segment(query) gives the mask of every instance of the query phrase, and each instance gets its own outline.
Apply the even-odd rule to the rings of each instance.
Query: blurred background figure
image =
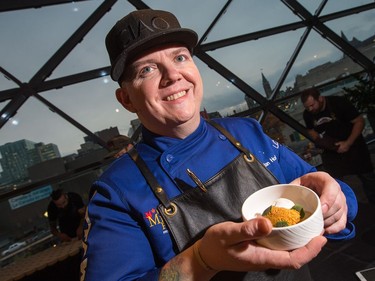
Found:
[[[366,143],[362,135],[365,123],[363,117],[353,105],[343,97],[337,96],[321,96],[319,90],[315,88],[310,88],[301,92],[301,100],[305,109],[303,116],[308,131],[316,146],[323,149],[322,157],[323,169],[329,173],[334,177],[340,179],[347,175],[357,175],[361,181],[365,193],[370,204],[375,204],[375,177],[369,151]]]
[[[63,242],[68,242],[75,238],[81,239],[83,232],[82,225],[85,213],[86,208],[80,195],[76,193],[72,192],[65,192],[61,189],[57,189],[51,193],[51,201],[49,204],[47,209],[50,228],[52,234],[57,237]]]
[[[128,137],[123,135],[119,135],[111,139],[107,142],[108,147],[113,157],[118,158],[128,151],[133,147],[133,144],[131,138]]]

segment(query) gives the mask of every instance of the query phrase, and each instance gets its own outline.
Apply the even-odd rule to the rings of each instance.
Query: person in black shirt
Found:
[[[85,206],[81,197],[78,193],[70,192],[65,193],[62,189],[57,189],[50,194],[52,199],[48,206],[48,216],[50,228],[52,234],[57,237],[63,242],[68,242],[77,236],[78,240],[82,238],[82,225],[85,213]]]
[[[353,174],[358,176],[361,181],[369,203],[375,204],[375,175],[373,171],[373,167],[367,145],[362,135],[364,124],[364,119],[351,103],[343,97],[337,96],[331,96],[327,97],[321,96],[317,88],[310,88],[301,92],[301,100],[305,108],[303,116],[308,131],[316,146],[324,150],[322,154],[323,169],[329,173],[334,177],[340,179],[344,176]]]

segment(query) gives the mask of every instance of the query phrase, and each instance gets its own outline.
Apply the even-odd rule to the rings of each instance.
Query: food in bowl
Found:
[[[282,227],[294,225],[302,221],[310,216],[312,212],[306,212],[302,206],[298,204],[296,204],[292,201],[288,199],[284,198],[280,198],[276,200],[271,205],[263,211],[262,216],[263,216],[269,219],[274,227]]]
[[[322,234],[324,227],[324,223],[319,196],[312,190],[303,186],[292,184],[280,184],[266,187],[265,187],[251,194],[245,201],[242,206],[242,216],[245,221],[257,218],[270,206],[273,205],[290,209],[297,204],[303,207],[306,214],[303,220],[293,225],[282,227],[273,227],[272,231],[269,235],[256,239],[257,243],[265,247],[276,250],[292,250],[304,246],[312,239],[317,236]]]

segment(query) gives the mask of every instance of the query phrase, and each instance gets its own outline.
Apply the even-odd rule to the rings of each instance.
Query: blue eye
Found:
[[[185,56],[181,55],[178,55],[176,58],[177,61],[181,62],[186,60]]]
[[[149,66],[145,67],[141,70],[142,75],[143,74],[146,74],[152,71],[152,68]]]

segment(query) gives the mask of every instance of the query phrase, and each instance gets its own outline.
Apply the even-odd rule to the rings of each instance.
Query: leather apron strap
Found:
[[[144,161],[140,156],[135,148],[134,147],[129,151],[128,152],[129,154],[132,159],[138,167],[157,198],[158,198],[159,202],[161,202],[166,209],[170,208],[170,203],[168,198],[162,187],[159,184],[157,180],[149,169],[147,165]]]
[[[246,155],[250,159],[254,157],[250,152],[249,150],[242,146],[242,145],[238,140],[234,138],[232,134],[228,132],[225,128],[214,122],[210,120],[206,120],[208,123],[222,133],[234,146]]]

